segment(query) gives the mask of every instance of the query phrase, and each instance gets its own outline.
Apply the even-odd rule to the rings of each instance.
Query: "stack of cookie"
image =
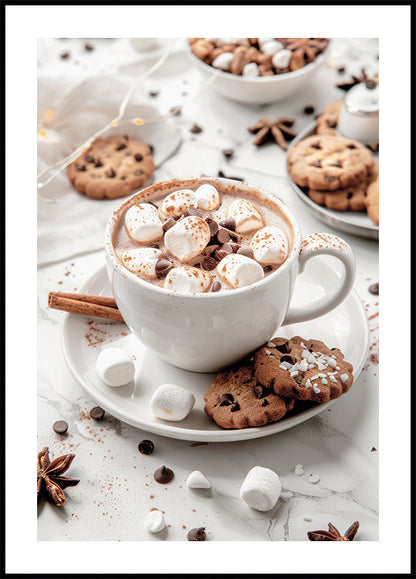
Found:
[[[288,171],[291,177],[296,184],[305,189],[306,194],[316,203],[338,211],[361,211],[366,210],[373,221],[378,225],[378,164],[375,160],[371,151],[359,142],[352,139],[337,136],[335,130],[340,103],[334,103],[320,119],[317,128],[320,132],[299,142],[289,151],[287,159]]]
[[[266,424],[279,421],[289,412],[295,410],[302,400],[321,404],[339,397],[348,391],[353,381],[352,366],[347,362],[339,349],[335,348],[329,349],[323,342],[316,340],[307,340],[297,336],[290,339],[276,338],[257,350],[249,361],[241,363],[217,375],[208,391],[204,396],[206,414],[220,426],[226,429],[239,429],[262,426]]]

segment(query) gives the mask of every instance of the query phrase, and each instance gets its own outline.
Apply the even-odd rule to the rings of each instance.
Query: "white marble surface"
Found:
[[[88,412],[95,404],[74,380],[65,364],[61,349],[62,322],[65,314],[47,309],[47,295],[50,290],[77,291],[103,263],[103,252],[94,245],[87,251],[73,256],[70,245],[62,249],[63,259],[52,262],[40,251],[38,271],[38,450],[47,445],[55,457],[71,451],[77,455],[67,475],[80,479],[79,485],[67,491],[68,503],[61,510],[46,502],[38,510],[38,540],[186,540],[187,530],[206,525],[209,540],[304,541],[308,530],[325,529],[330,521],[343,532],[355,519],[360,521],[358,540],[378,540],[378,297],[368,293],[368,285],[378,281],[378,242],[342,234],[354,249],[358,265],[355,287],[367,309],[372,339],[369,358],[353,388],[362,391],[362,405],[358,414],[352,397],[347,394],[326,411],[297,427],[277,435],[248,442],[215,444],[193,443],[155,436],[133,428],[108,415],[101,423],[88,420]],[[289,102],[259,107],[247,107],[224,100],[210,87],[189,103],[189,96],[197,93],[201,80],[183,53],[179,41],[172,55],[161,69],[143,84],[143,102],[156,105],[163,111],[184,102],[183,114],[175,120],[183,142],[179,150],[156,170],[155,179],[217,173],[220,168],[227,176],[242,176],[246,181],[278,193],[296,214],[304,234],[323,230],[337,233],[315,219],[284,182],[284,153],[274,144],[257,150],[246,127],[262,116],[287,116],[295,118],[298,131],[312,120],[302,112],[305,105],[313,105],[317,110],[343,96],[334,86],[341,77],[334,68],[324,66],[310,87]],[[86,53],[83,40],[42,40],[39,47],[39,75],[51,78],[51,94],[58,78],[65,87],[100,69],[123,66],[123,74],[134,76],[136,66],[149,66],[147,58],[135,52],[127,39],[119,40],[91,40],[95,50]],[[239,488],[247,472],[255,465],[268,466],[280,475],[284,494],[274,508],[265,514],[252,510],[239,499]],[[337,64],[347,66],[347,72],[358,72],[362,64],[374,65],[377,48],[373,40],[353,41],[338,40],[333,44],[334,55],[341,53]],[[143,519],[152,507],[165,511],[168,528],[157,536],[145,532]],[[189,490],[185,484],[187,476],[195,469],[201,470],[212,482],[212,490]],[[153,471],[164,463],[175,471],[175,480],[165,487],[153,481]],[[150,456],[140,455],[137,444],[146,437],[154,441],[156,451]],[[69,433],[63,437],[52,432],[52,424],[60,418],[69,423]],[[221,153],[224,148],[234,148],[235,154],[229,161]],[[297,463],[304,465],[304,476],[295,476],[294,470]],[[188,129],[197,122],[204,131],[193,135]],[[321,478],[316,485],[308,481],[311,473]],[[68,60],[59,59],[59,53],[70,51]],[[157,97],[148,96],[150,90],[160,91]],[[86,200],[80,196],[78,201],[80,210]],[[104,227],[105,215],[101,223],[98,219],[97,228]]]

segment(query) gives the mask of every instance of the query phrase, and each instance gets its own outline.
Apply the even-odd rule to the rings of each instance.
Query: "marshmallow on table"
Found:
[[[123,386],[133,379],[135,371],[134,363],[130,355],[122,349],[114,347],[110,347],[101,351],[97,358],[96,365],[96,370],[98,375],[104,383],[110,386],[115,387]]]
[[[228,209],[227,217],[231,217],[235,219],[237,233],[243,233],[258,229],[263,227],[264,223],[263,219],[256,207],[246,199],[237,199],[232,202]]]
[[[259,72],[258,65],[254,62],[250,62],[243,67],[242,74],[244,76],[259,76]]]
[[[157,208],[150,204],[146,203],[143,203],[129,208],[125,216],[125,225],[129,235],[134,240],[140,242],[148,242],[157,240],[163,237],[163,229],[161,220],[160,220]]]
[[[216,57],[212,63],[212,66],[216,68],[224,71],[228,71],[230,70],[232,61],[234,57],[234,53],[232,52],[225,52],[221,54],[220,54]]]
[[[212,279],[209,273],[197,268],[188,266],[172,268],[165,279],[164,286],[165,288],[180,293],[190,294],[199,293],[203,293],[207,291],[211,285]]]
[[[217,189],[212,185],[207,183],[202,185],[195,191],[195,195],[197,203],[198,208],[204,210],[208,211],[216,209],[220,204],[220,198]]]
[[[189,488],[208,489],[212,487],[209,481],[202,472],[196,470],[191,473],[188,477],[186,481],[187,487]]]
[[[151,533],[158,533],[166,527],[166,523],[165,518],[162,512],[158,510],[154,510],[147,514],[144,520],[144,525],[146,530]]]
[[[273,39],[268,39],[267,42],[264,42],[261,47],[263,52],[266,54],[274,54],[283,49],[283,44]]]
[[[272,264],[279,265],[283,263],[287,257],[288,253],[288,244],[286,236],[279,228],[273,226],[269,226],[263,228],[256,232],[251,241],[250,246],[253,251],[255,259],[262,264]]]
[[[261,511],[267,511],[273,508],[279,498],[281,491],[281,485],[279,477],[275,472],[270,469],[259,466],[254,466],[249,472],[243,482],[240,491],[240,495],[242,499],[246,504],[255,509]]]
[[[226,283],[234,289],[249,285],[258,281],[264,278],[264,271],[260,264],[250,258],[240,254],[230,254],[223,258],[218,265],[216,270],[220,278]]]
[[[160,207],[161,214],[165,217],[179,217],[186,213],[186,210],[191,207],[197,207],[196,197],[193,191],[189,189],[183,189],[171,193],[165,197]]]
[[[121,261],[126,268],[133,273],[147,277],[152,279],[156,278],[156,264],[162,254],[161,250],[154,248],[144,248],[138,248],[126,251],[121,256]]]
[[[179,386],[172,384],[163,384],[156,389],[150,401],[150,408],[151,414],[161,419],[171,421],[181,421],[187,416],[192,409],[195,403],[195,396],[189,391]]]
[[[165,233],[164,241],[165,245],[169,252],[183,262],[187,262],[200,253],[210,241],[210,230],[206,221],[199,217],[194,216],[184,218],[179,221]]]
[[[273,65],[277,68],[281,68],[283,69],[288,67],[289,66],[292,55],[291,51],[287,49],[283,49],[276,52],[273,56],[272,61]]]

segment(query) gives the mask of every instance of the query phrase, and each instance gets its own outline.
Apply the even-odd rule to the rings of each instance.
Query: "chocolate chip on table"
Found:
[[[159,95],[159,91],[157,90],[151,90],[153,91],[149,91],[149,96],[153,97],[157,97]]]
[[[345,66],[342,66],[338,67],[337,71],[339,74],[343,74],[344,73],[346,69]]]
[[[219,225],[223,227],[232,231],[235,231],[236,227],[236,222],[234,218],[230,217],[227,218],[219,222]]]
[[[154,472],[154,477],[155,481],[161,484],[166,484],[170,483],[173,479],[174,475],[173,471],[164,465],[158,469]]]
[[[232,149],[224,149],[222,152],[226,158],[231,158],[233,156],[234,152],[234,150]]]
[[[85,43],[84,48],[87,51],[92,51],[94,50],[94,46],[93,45],[89,43]]]
[[[64,52],[60,54],[60,58],[65,60],[69,58],[70,57],[70,53],[71,52],[67,51],[65,52]]]
[[[250,247],[246,246],[242,246],[237,250],[237,254],[241,255],[254,259],[254,253],[252,249]]]
[[[165,232],[176,224],[176,223],[175,219],[171,218],[170,218],[162,224],[162,227]]]
[[[171,108],[169,112],[174,116],[179,116],[181,113],[182,112],[181,107],[178,106],[176,107]]]
[[[368,289],[369,292],[374,295],[379,295],[379,283],[373,283],[375,284],[371,284]]]
[[[202,127],[201,127],[195,123],[190,129],[190,132],[196,134],[201,133],[203,131]]]
[[[156,274],[159,279],[165,277],[169,271],[173,268],[173,263],[170,261],[166,259],[162,258],[163,259],[159,259],[155,266],[155,270]]]
[[[190,541],[205,541],[206,539],[205,527],[200,527],[202,528],[194,528],[189,531],[187,535],[187,540]]]
[[[64,434],[66,433],[68,429],[68,425],[66,421],[60,420],[54,423],[52,429],[53,427],[54,432],[58,434]]]
[[[154,443],[150,440],[145,440],[141,441],[138,445],[138,449],[140,453],[146,455],[150,455],[153,453],[154,449]]]
[[[221,283],[215,280],[212,286],[212,290],[211,291],[215,293],[216,292],[220,291],[222,286],[221,287]]]
[[[138,162],[142,161],[143,159],[143,155],[139,153],[136,153],[134,156],[135,160]]]
[[[202,264],[205,270],[210,271],[214,270],[216,268],[217,264],[217,261],[212,257],[208,256],[203,259]]]
[[[234,398],[232,394],[228,393],[224,393],[226,394],[222,394],[219,399],[219,405],[222,406],[227,406],[234,402]]]
[[[216,237],[218,241],[220,244],[224,244],[230,241],[230,234],[226,229],[222,228],[223,229],[219,229],[216,235]]]
[[[106,177],[110,178],[114,178],[116,176],[116,172],[111,168],[110,170],[106,172]]]
[[[98,421],[102,420],[105,414],[105,413],[104,409],[98,406],[97,406],[93,408],[92,408],[89,413],[91,418],[97,421]]]
[[[313,114],[315,112],[315,108],[312,106],[305,106],[304,111],[303,109],[304,114],[309,115]]]

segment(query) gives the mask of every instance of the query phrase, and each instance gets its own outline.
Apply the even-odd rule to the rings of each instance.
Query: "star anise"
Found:
[[[258,122],[247,129],[252,133],[256,133],[256,136],[253,142],[253,145],[260,146],[269,140],[274,140],[282,149],[287,150],[286,138],[292,138],[296,136],[296,133],[291,128],[295,120],[282,117],[273,120],[265,118],[260,118]]]
[[[63,506],[66,502],[66,498],[63,489],[70,486],[76,486],[79,482],[79,480],[69,478],[61,475],[66,472],[75,457],[75,454],[68,454],[59,457],[50,462],[49,455],[49,450],[46,446],[38,455],[37,470],[37,496],[39,501],[41,496],[44,494],[57,506]]]
[[[308,539],[311,541],[353,541],[355,538],[358,531],[359,526],[359,522],[355,521],[346,531],[344,535],[342,536],[336,527],[330,523],[328,525],[328,531],[319,530],[315,531],[308,532]]]
[[[341,81],[335,85],[342,90],[347,91],[357,84],[361,83],[365,83],[368,89],[373,89],[378,85],[378,80],[377,75],[374,77],[370,77],[364,67],[361,71],[361,75],[351,75],[351,80],[347,81]]]

